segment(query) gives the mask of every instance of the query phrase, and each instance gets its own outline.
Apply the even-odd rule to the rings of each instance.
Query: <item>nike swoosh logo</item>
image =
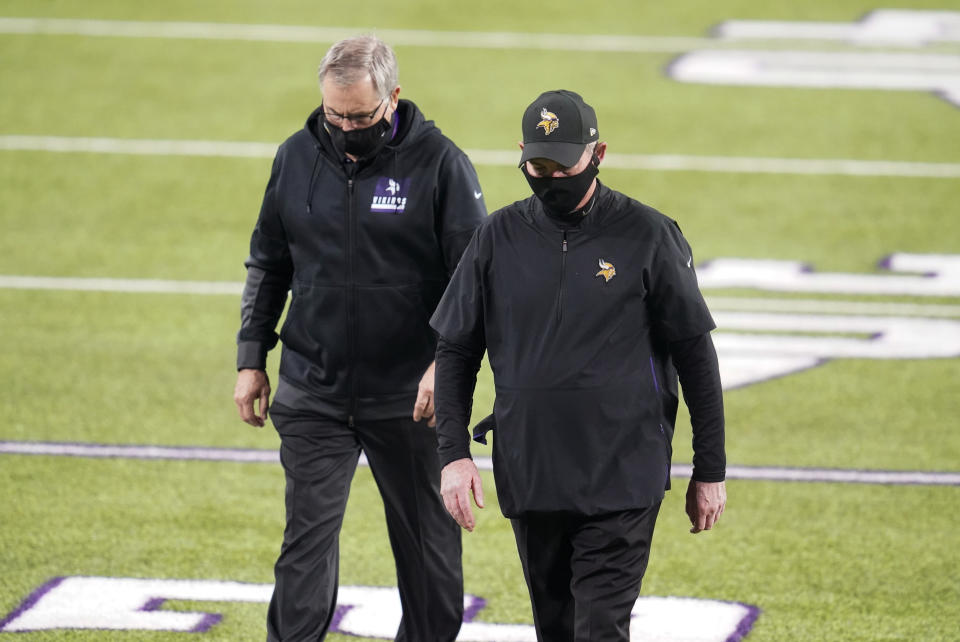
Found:
[[[480,192],[474,191],[474,198],[476,199],[480,199],[482,195],[482,192]]]
[[[692,259],[692,255],[688,260],[686,264],[686,265],[688,268],[691,267]]]

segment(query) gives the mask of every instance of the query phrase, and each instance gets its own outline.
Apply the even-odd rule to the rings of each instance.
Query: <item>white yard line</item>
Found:
[[[128,21],[79,19],[33,18],[9,18],[0,18],[0,34],[68,35],[110,37],[187,39],[312,43],[329,43],[355,35],[364,29],[354,27],[327,27],[262,24],[243,24],[195,22]],[[538,33],[375,29],[376,34],[394,46],[497,49],[654,53],[672,53],[707,47],[716,47],[720,41],[715,38],[613,35],[602,34],[584,35]]]
[[[188,140],[130,139],[16,135],[2,135],[0,139],[0,150],[17,151],[32,151],[66,153],[125,154],[134,155],[264,158],[273,158],[278,147],[276,143]]]
[[[960,305],[854,301],[741,297],[708,297],[707,302],[711,309],[720,310],[806,313],[939,317],[960,317]],[[10,275],[0,275],[0,289],[47,290],[130,293],[217,295],[240,296],[243,286],[243,282],[99,278],[47,277]]]
[[[778,158],[674,155],[640,155],[608,154],[604,161],[607,166],[616,169],[734,173],[870,176],[937,178],[960,178],[960,163],[939,163],[879,160]]]
[[[63,456],[90,458],[106,458],[209,461],[251,463],[274,463],[279,461],[277,452],[272,450],[161,446],[107,445],[84,443],[0,441],[0,454]],[[895,471],[804,468],[731,466],[727,470],[726,479],[734,480],[883,484],[898,485],[938,485],[951,486],[960,485],[960,472]],[[690,477],[691,469],[690,465],[672,465],[672,476],[682,478]],[[491,457],[478,456],[473,459],[481,470],[492,470]],[[360,465],[368,465],[366,458],[361,456]]]
[[[731,46],[739,47],[789,43],[792,48],[824,47],[898,51],[903,49],[952,50],[949,43],[888,40],[875,41],[859,39],[817,39],[810,43],[810,38],[803,35],[787,37],[776,33],[767,38],[718,36],[704,37],[600,34],[577,34],[389,29],[372,29],[378,36],[396,46],[457,48],[629,53],[680,53],[698,49]],[[172,21],[145,21],[20,17],[0,17],[0,34],[55,35],[71,35],[75,36],[276,42],[295,43],[330,43],[370,29],[359,27],[327,27],[272,24],[254,24]]]
[[[84,278],[22,276],[0,275],[0,289],[54,290],[135,293],[191,294],[210,295],[234,295],[238,296],[242,293],[243,283],[237,282],[156,280],[152,279]]]
[[[613,169],[739,173],[870,176],[937,178],[960,178],[960,163],[919,162],[883,160],[813,159],[640,154],[611,154],[605,157],[604,166]],[[274,143],[196,140],[168,140],[12,135],[2,135],[0,139],[0,151],[33,151],[63,153],[81,153],[246,158],[274,158],[278,144]],[[518,152],[511,151],[466,149],[473,164],[515,167],[518,160]]]
[[[820,299],[794,299],[706,296],[709,308],[717,310],[781,312],[820,314],[841,314],[895,316],[950,317],[960,317],[960,305],[940,304],[922,304],[887,302],[847,301]]]

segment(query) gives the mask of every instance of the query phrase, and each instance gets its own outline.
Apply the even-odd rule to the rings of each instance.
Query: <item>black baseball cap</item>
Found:
[[[596,115],[594,109],[583,101],[579,94],[566,90],[554,90],[543,93],[527,107],[522,120],[523,149],[520,162],[518,166],[533,158],[546,158],[568,167],[576,165],[581,157],[586,145],[599,139]]]

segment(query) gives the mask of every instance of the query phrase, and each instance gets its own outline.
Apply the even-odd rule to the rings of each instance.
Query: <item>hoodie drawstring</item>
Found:
[[[316,155],[310,177],[306,199],[306,213],[310,215],[312,207],[313,189],[321,156],[321,149],[319,145],[315,145]]]
[[[398,157],[399,153],[396,147],[394,147],[393,150],[392,176],[399,184],[401,181],[398,170]]]

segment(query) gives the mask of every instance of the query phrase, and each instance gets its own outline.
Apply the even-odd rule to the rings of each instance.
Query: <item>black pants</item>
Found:
[[[339,536],[349,491],[361,448],[365,453],[383,499],[390,542],[394,557],[403,614],[396,638],[397,642],[454,642],[462,623],[463,597],[460,529],[444,508],[439,492],[439,466],[435,429],[409,419],[369,422],[350,428],[345,424],[275,406],[270,410],[281,439],[280,457],[286,476],[286,524],[281,552],[275,566],[275,586],[268,613],[268,642],[294,642],[323,640],[334,616],[338,589]]]
[[[538,642],[629,642],[631,611],[639,595],[642,579],[646,569],[655,522],[660,503],[651,507],[595,516],[586,516],[567,513],[529,513],[511,520],[531,601]]]

